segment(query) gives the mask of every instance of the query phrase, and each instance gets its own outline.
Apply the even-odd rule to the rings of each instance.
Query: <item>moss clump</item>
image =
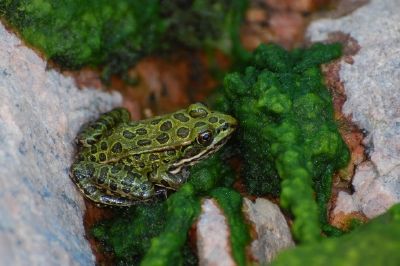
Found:
[[[319,64],[341,56],[341,47],[337,44],[327,45],[317,44],[308,49],[299,49],[289,52],[275,45],[262,45],[256,49],[248,66],[242,74],[237,72],[225,76],[224,89],[215,104],[226,112],[231,112],[241,123],[238,140],[244,161],[243,174],[248,191],[256,195],[280,195],[281,206],[290,209],[295,217],[293,231],[296,238],[301,241],[310,242],[320,238],[321,224],[326,233],[337,233],[327,224],[326,213],[326,204],[330,197],[332,172],[347,165],[349,152],[338,131],[334,118],[331,96],[324,84]]]
[[[326,239],[318,243],[300,246],[282,253],[277,258],[271,265],[276,266],[283,265],[287,266],[300,265],[325,265],[323,266],[354,265],[372,266],[379,265],[398,265],[400,261],[400,240],[400,204],[397,204],[386,213],[369,222],[369,223],[359,227],[352,232],[339,238]]]
[[[165,227],[165,223],[167,215],[167,210],[165,207],[165,202],[152,202],[154,203],[144,204],[135,208],[131,208],[125,212],[121,213],[122,215],[111,221],[105,221],[92,228],[92,235],[105,244],[105,250],[113,253],[117,262],[122,265],[138,265],[143,256],[150,246],[152,238],[158,236]]]
[[[83,1],[75,0],[67,1],[45,0],[6,0],[0,2],[0,14],[20,31],[22,35],[29,43],[43,51],[49,58],[65,68],[78,68],[88,65],[94,66],[105,65],[105,76],[114,73],[122,73],[142,56],[157,52],[171,50],[179,46],[190,48],[210,47],[223,49],[230,54],[240,50],[239,38],[237,34],[248,0],[222,1],[203,0],[185,1],[176,0],[172,1],[150,0],[145,2],[138,0],[108,1],[104,0],[93,0]]]
[[[200,211],[200,201],[195,195],[195,191],[193,187],[190,183],[187,183],[176,193],[171,196],[167,201],[167,211],[166,224],[164,230],[156,237],[151,240],[151,245],[140,265],[145,266],[183,265],[183,260],[182,253],[180,252],[186,241],[188,232],[194,220],[198,215]],[[147,221],[148,223],[152,221]]]
[[[220,186],[231,186],[233,182],[233,172],[226,164],[222,163],[219,155],[215,155],[192,167],[188,183],[183,186],[165,201],[141,205],[132,208],[126,213],[111,220],[95,226],[92,230],[93,235],[102,242],[108,251],[113,252],[119,264],[139,265],[196,265],[197,261],[187,243],[187,233],[200,211],[200,197],[209,195],[214,188]],[[229,214],[231,205],[235,211],[240,209],[241,201],[240,195],[229,190],[226,198],[220,197],[222,201],[226,199],[232,199],[232,204],[225,203],[224,208],[229,216],[239,218],[238,214]],[[234,231],[239,233],[238,228],[244,228],[236,225],[241,223],[236,220]],[[247,232],[240,232],[244,235]]]

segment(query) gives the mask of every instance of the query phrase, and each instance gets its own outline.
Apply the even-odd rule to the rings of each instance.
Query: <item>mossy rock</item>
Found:
[[[359,227],[352,232],[344,236],[338,238],[326,239],[318,243],[307,245],[302,245],[281,253],[270,266],[301,266],[305,265],[326,266],[339,266],[343,265],[362,266],[369,266],[386,265],[391,266],[399,265],[400,259],[400,240],[400,203],[391,208],[388,212]]]

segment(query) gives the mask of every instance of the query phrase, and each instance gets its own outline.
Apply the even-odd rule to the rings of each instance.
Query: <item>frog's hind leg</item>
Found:
[[[76,136],[76,141],[79,146],[85,147],[89,147],[94,144],[109,130],[115,127],[119,124],[124,122],[128,122],[130,119],[130,114],[128,110],[124,108],[116,108],[103,114],[95,121],[84,125],[77,137]]]
[[[108,205],[121,206],[128,206],[136,204],[139,201],[145,201],[155,195],[154,186],[146,180],[143,180],[140,174],[132,171],[128,171],[121,166],[117,165],[112,165],[100,164],[95,162],[79,161],[72,165],[71,170],[71,177],[78,187],[84,194],[88,198],[94,202]]]

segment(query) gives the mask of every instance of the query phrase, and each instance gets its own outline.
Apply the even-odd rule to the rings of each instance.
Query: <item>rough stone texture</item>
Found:
[[[88,243],[85,239],[82,217],[85,208],[82,198],[69,178],[68,174],[74,153],[73,139],[82,124],[121,102],[121,97],[116,94],[112,95],[90,89],[78,90],[73,81],[52,70],[46,70],[46,63],[36,54],[25,46],[15,35],[10,33],[0,23],[0,188],[0,265],[94,265],[94,258]]]
[[[206,198],[202,203],[201,207],[202,211],[198,221],[196,230],[197,240],[197,247],[200,266],[232,266],[236,265],[231,255],[230,239],[229,234],[229,228],[225,217],[215,201]]]
[[[375,0],[361,7],[349,15],[338,19],[325,19],[313,22],[309,28],[308,34],[312,42],[326,40],[331,32],[342,32],[348,34],[357,41],[361,48],[359,52],[353,57],[355,63],[349,64],[342,61],[340,75],[345,87],[347,98],[343,109],[344,113],[351,116],[356,124],[368,133],[364,141],[369,150],[370,162],[365,162],[358,166],[353,180],[353,184],[355,192],[351,195],[341,192],[339,195],[334,213],[349,213],[355,210],[362,211],[369,219],[382,213],[395,203],[400,201],[400,62],[400,0]],[[347,202],[352,199],[352,203]]]
[[[289,228],[285,219],[278,206],[266,199],[259,198],[253,203],[251,200],[244,198],[244,213],[253,224],[257,234],[257,238],[251,243],[251,250],[254,257],[262,266],[272,261],[281,250],[294,246],[294,242],[291,235]]]

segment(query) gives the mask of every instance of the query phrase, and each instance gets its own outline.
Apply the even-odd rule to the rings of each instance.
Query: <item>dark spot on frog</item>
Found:
[[[200,152],[200,150],[194,147],[189,147],[189,148],[185,150],[184,155],[183,157],[186,158],[190,158],[194,156]]]
[[[189,134],[189,128],[184,127],[180,127],[177,131],[177,135],[182,138],[186,138]]]
[[[176,151],[174,150],[169,150],[165,153],[167,153],[167,155],[172,156],[176,155]]]
[[[136,130],[136,133],[139,135],[146,135],[147,134],[147,130],[144,128],[140,128]]]
[[[151,121],[152,126],[153,125],[157,125],[160,121],[161,122],[162,119],[155,119]]]
[[[91,146],[91,153],[97,153],[97,149],[96,145],[92,145],[94,146]]]
[[[128,130],[124,130],[123,133],[123,137],[127,138],[128,139],[133,139],[135,136],[136,135],[132,132]]]
[[[96,162],[96,157],[94,155],[90,155],[89,160],[93,162]]]
[[[113,182],[110,182],[109,186],[111,190],[115,191],[116,189],[117,191],[117,184]]]
[[[108,170],[108,168],[106,167],[102,167],[100,171],[99,176],[97,180],[97,181],[99,184],[103,184],[105,181],[107,176]]]
[[[206,125],[206,123],[201,121],[195,123],[195,127],[201,127]]]
[[[214,123],[218,122],[218,118],[216,117],[210,117],[209,120],[210,123]]]
[[[103,150],[107,150],[108,149],[108,145],[107,142],[103,142],[105,141],[101,142],[100,148]]]
[[[225,123],[226,121],[224,119],[220,119],[219,122],[221,124]]]
[[[118,153],[122,152],[122,146],[120,142],[116,142],[113,146],[111,150],[113,153]]]
[[[99,156],[99,161],[101,162],[106,161],[106,157],[105,153],[100,153]]]
[[[123,187],[122,189],[124,193],[128,193],[126,194],[130,193],[130,188],[128,187]]]
[[[164,122],[163,122],[160,127],[160,130],[163,131],[167,131],[171,129],[172,127],[172,122],[168,120]]]
[[[128,172],[131,172],[133,169],[133,167],[129,165],[124,165],[124,170]]]
[[[157,136],[156,140],[161,144],[162,144],[166,143],[169,139],[169,138],[168,134],[164,133],[160,134],[159,136]]]
[[[134,154],[133,157],[135,160],[140,160],[141,156],[141,154]]]
[[[142,139],[138,141],[137,140],[137,145],[142,146],[147,146],[151,144],[151,140],[147,139]]]
[[[145,163],[144,162],[140,162],[139,165],[140,168],[144,168],[145,167]]]
[[[188,122],[189,120],[189,118],[182,113],[176,113],[172,115],[174,116],[173,117],[178,120],[182,122]]]
[[[159,158],[159,156],[155,154],[150,154],[149,159],[153,161],[160,159]]]
[[[92,177],[95,171],[95,168],[93,164],[88,164],[86,170],[87,168],[87,173],[88,177]]]
[[[111,167],[111,173],[114,174],[115,174],[122,170],[122,168],[120,166],[116,165],[115,165]]]

